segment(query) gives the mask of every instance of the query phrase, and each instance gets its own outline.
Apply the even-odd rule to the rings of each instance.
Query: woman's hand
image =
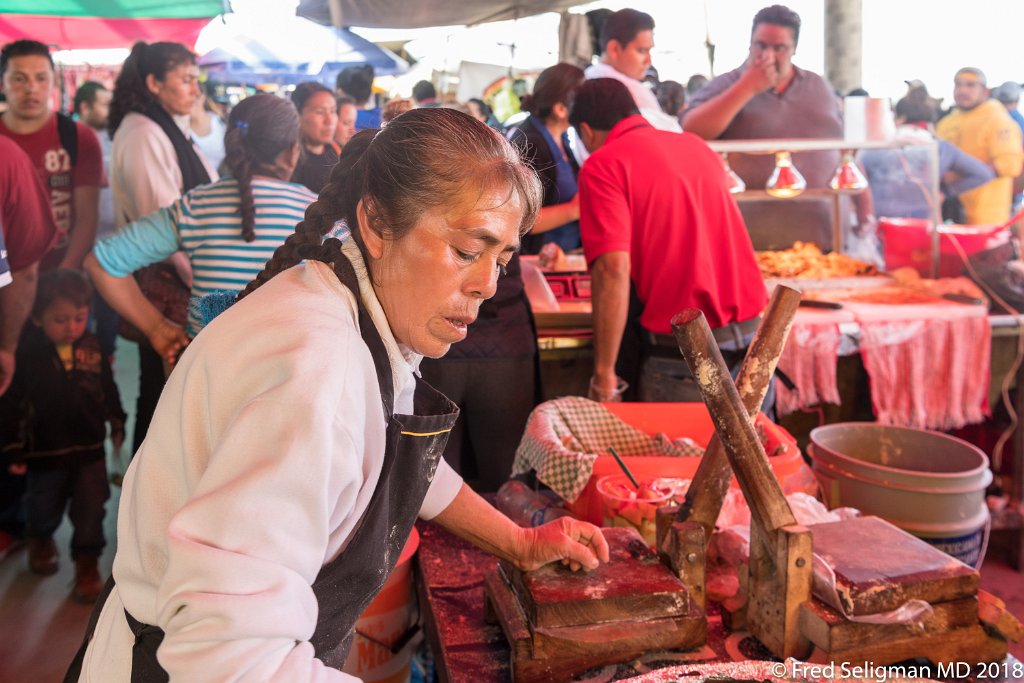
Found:
[[[173,364],[189,341],[188,337],[183,328],[166,318],[161,318],[157,326],[147,333],[147,337],[156,352],[169,364]]]
[[[575,572],[581,568],[594,569],[602,562],[609,561],[609,550],[607,542],[599,528],[591,524],[568,517],[562,517],[538,527],[523,529],[515,556],[515,564],[522,570],[529,571],[559,560]]]

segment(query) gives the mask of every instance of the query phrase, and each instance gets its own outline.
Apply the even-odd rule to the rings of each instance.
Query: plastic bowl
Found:
[[[606,527],[631,527],[638,530],[650,547],[654,547],[656,540],[656,528],[655,523],[657,510],[670,503],[673,493],[672,488],[655,486],[651,480],[640,479],[641,490],[640,497],[626,475],[607,475],[598,481],[597,488],[601,500],[602,518],[602,525]]]

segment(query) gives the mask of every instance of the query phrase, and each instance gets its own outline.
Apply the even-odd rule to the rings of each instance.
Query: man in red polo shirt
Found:
[[[50,203],[58,231],[58,242],[40,265],[43,270],[59,267],[80,268],[84,256],[93,248],[98,220],[100,188],[106,185],[101,147],[95,132],[90,128],[53,111],[52,104],[56,84],[53,61],[46,45],[34,40],[18,40],[4,46],[0,52],[0,86],[10,107],[0,118],[0,135],[10,138],[28,155],[49,193]]]
[[[722,162],[698,136],[658,131],[642,117],[624,84],[612,79],[596,79],[585,82],[576,95],[569,119],[591,154],[579,175],[580,221],[584,251],[591,270],[594,317],[595,372],[591,382],[591,399],[613,400],[622,386],[615,364],[618,357],[622,367],[639,360],[637,398],[642,401],[700,401],[700,396],[671,334],[670,320],[678,311],[693,307],[703,311],[729,363],[737,366],[768,300],[750,239],[736,203],[730,193]],[[638,319],[639,349],[620,352],[629,319],[631,283],[636,302],[643,307]]]

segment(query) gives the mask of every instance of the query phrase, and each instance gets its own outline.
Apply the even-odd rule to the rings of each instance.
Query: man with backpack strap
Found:
[[[26,152],[49,193],[50,203],[58,230],[58,242],[40,265],[43,270],[60,267],[81,269],[82,258],[92,249],[96,234],[100,188],[106,185],[100,142],[94,131],[53,110],[55,79],[53,60],[46,45],[34,40],[18,40],[4,46],[0,55],[0,87],[10,106],[0,119],[0,135],[10,138]]]

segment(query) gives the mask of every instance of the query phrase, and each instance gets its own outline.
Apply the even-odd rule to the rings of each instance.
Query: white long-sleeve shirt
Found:
[[[129,680],[132,638],[122,610],[166,632],[158,659],[173,681],[345,681],[354,679],[317,661],[310,643],[319,610],[311,586],[322,566],[342,553],[377,484],[384,455],[385,423],[373,360],[358,331],[355,299],[327,266],[315,262],[283,272],[214,320],[191,344],[168,380],[146,439],[125,476],[118,521],[118,548],[113,571],[117,584],[102,611],[80,681],[109,683]],[[343,247],[359,272],[361,296],[387,348],[392,367],[396,413],[411,413],[415,372],[421,358],[396,343],[363,268],[354,242]],[[430,519],[449,505],[461,487],[461,478],[441,461],[419,514]]]

